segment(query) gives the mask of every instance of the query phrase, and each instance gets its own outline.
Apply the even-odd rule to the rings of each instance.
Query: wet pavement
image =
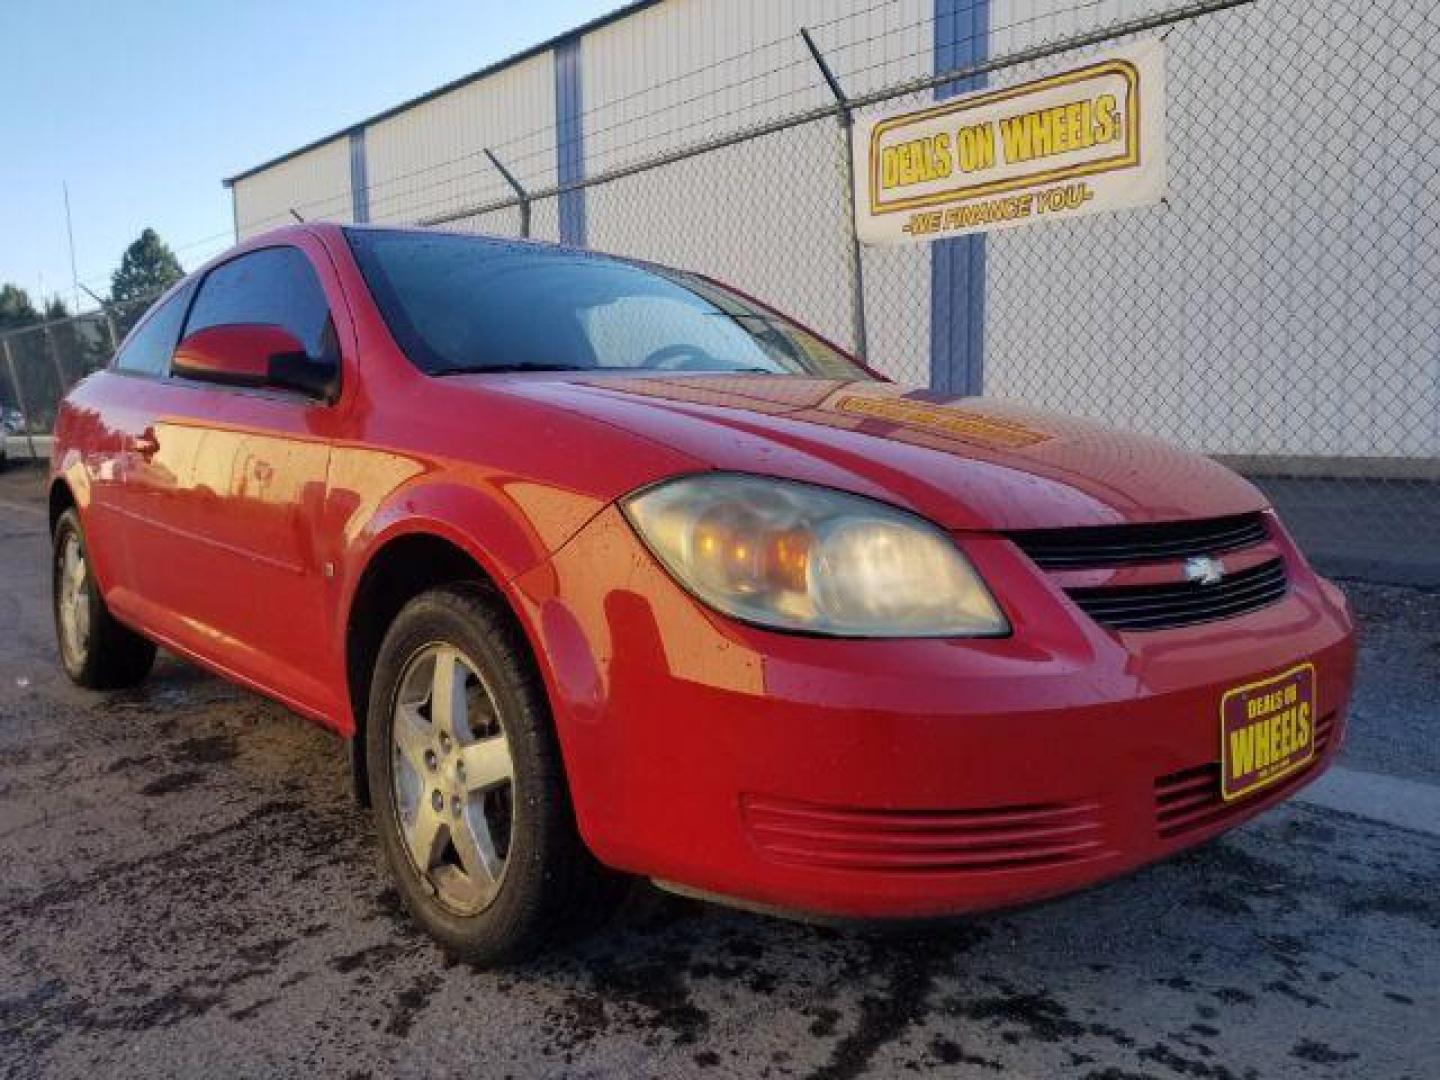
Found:
[[[166,658],[143,689],[101,697],[70,688],[55,663],[44,579],[47,539],[36,470],[0,475],[0,1076],[702,1076],[839,1078],[865,1076],[1188,1078],[1308,1077],[1429,1078],[1440,1074],[1440,838],[1300,803],[1282,808],[1210,845],[1097,890],[1033,908],[904,933],[811,927],[642,892],[612,927],[564,953],[501,972],[452,963],[408,925],[381,871],[368,820],[352,805],[341,744],[277,706]],[[1440,596],[1401,589],[1353,589],[1370,638],[1346,762],[1360,769],[1440,784]]]

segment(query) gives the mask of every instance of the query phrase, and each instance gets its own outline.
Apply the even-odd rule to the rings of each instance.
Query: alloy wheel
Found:
[[[90,631],[90,609],[88,589],[88,565],[77,535],[73,531],[65,537],[61,558],[58,603],[61,631],[61,643],[69,663],[75,668],[83,665],[89,647]]]
[[[414,866],[446,908],[459,915],[473,915],[491,905],[504,877],[514,825],[514,762],[495,697],[472,660],[450,644],[430,644],[417,651],[404,668],[392,714],[392,785],[401,838]]]

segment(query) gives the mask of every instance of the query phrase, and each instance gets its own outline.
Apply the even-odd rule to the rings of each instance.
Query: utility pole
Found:
[[[68,192],[68,183],[62,180],[62,188],[70,265],[72,276],[72,283],[73,303],[72,314],[78,313],[80,305],[80,295],[70,203]]]

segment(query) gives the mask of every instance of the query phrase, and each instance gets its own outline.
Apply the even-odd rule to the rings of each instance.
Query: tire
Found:
[[[625,879],[601,867],[579,837],[544,688],[522,635],[499,597],[475,584],[428,591],[409,602],[396,617],[381,644],[372,677],[366,744],[371,801],[383,854],[407,911],[452,954],[486,965],[514,962],[567,937],[610,911]]]
[[[72,508],[61,514],[53,533],[52,564],[52,606],[62,667],[74,683],[89,690],[124,689],[141,683],[151,671],[157,651],[154,644],[114,619],[104,601],[94,577],[89,571],[88,549],[76,510]]]

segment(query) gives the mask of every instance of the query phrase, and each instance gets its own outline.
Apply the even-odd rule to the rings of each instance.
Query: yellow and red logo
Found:
[[[1302,767],[1314,756],[1314,732],[1317,709],[1315,668],[1307,662],[1271,678],[1227,691],[1221,705],[1222,771],[1222,795],[1227,801],[1239,798],[1276,781]]]

